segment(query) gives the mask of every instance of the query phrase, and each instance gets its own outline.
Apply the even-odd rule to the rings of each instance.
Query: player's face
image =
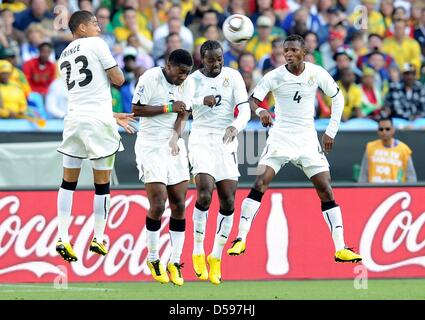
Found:
[[[299,41],[289,41],[284,43],[284,55],[287,62],[289,66],[295,66],[299,65],[303,60],[304,62],[305,53],[305,49],[301,44]]]
[[[168,62],[166,65],[166,71],[167,75],[173,84],[178,86],[182,84],[190,73],[192,68],[192,67],[182,65],[176,66],[172,65]]]
[[[101,30],[97,21],[96,17],[92,17],[88,23],[84,25],[85,27],[85,35],[88,37],[98,36],[100,34]]]
[[[206,51],[203,59],[202,58],[202,63],[207,76],[214,77],[220,74],[221,71],[224,63],[223,52],[221,48],[217,48],[219,49],[212,50],[208,50]]]

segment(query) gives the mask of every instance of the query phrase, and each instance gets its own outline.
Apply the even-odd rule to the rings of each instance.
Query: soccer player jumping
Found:
[[[257,175],[254,185],[249,194],[242,204],[238,234],[227,254],[236,256],[245,252],[247,235],[249,231],[253,220],[260,207],[262,198],[270,183],[281,167],[290,162],[302,169],[313,184],[321,201],[321,209],[325,220],[330,230],[335,247],[335,254],[334,258],[336,262],[360,262],[363,258],[350,249],[345,247],[341,209],[335,201],[330,182],[329,164],[324,154],[331,151],[339,126],[344,104],[344,98],[336,83],[326,70],[319,66],[304,61],[306,50],[303,38],[298,35],[289,35],[284,42],[284,53],[287,63],[266,74],[257,85],[251,96],[256,105],[255,112],[259,117],[264,127],[274,126],[269,130],[269,137],[258,164]],[[318,86],[328,96],[332,98],[332,112],[329,124],[322,138],[323,152],[314,125],[314,101]],[[257,106],[266,96],[271,91],[276,101],[276,118],[273,124],[270,112]]]

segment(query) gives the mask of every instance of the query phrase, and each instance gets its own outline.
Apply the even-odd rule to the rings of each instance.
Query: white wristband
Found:
[[[255,114],[259,117],[260,117],[260,112],[262,111],[266,111],[266,109],[259,107],[255,110]]]

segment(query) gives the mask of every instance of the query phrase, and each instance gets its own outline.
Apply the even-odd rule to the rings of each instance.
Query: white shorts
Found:
[[[178,144],[180,150],[178,156],[172,156],[168,141],[156,142],[147,142],[138,136],[135,145],[135,150],[137,167],[139,171],[139,179],[145,183],[162,183],[166,185],[173,185],[190,180],[188,159],[185,144],[183,139],[179,139]]]
[[[67,116],[64,121],[63,141],[57,151],[61,153],[75,158],[95,160],[95,159],[106,158],[124,149],[121,143],[121,138],[118,132],[118,127],[114,119],[109,120],[102,120],[91,117],[74,115],[72,116]]]
[[[191,172],[193,176],[195,176],[200,173],[205,173],[211,175],[215,180],[217,182],[224,180],[237,180],[240,175],[238,168],[238,161],[237,156],[238,142],[236,137],[230,144],[223,144],[223,134],[215,134],[217,133],[206,134],[192,133],[189,137],[189,160],[191,167]]]
[[[325,156],[318,139],[316,131],[311,130],[301,133],[279,132],[271,131],[265,147],[262,154],[258,165],[266,165],[272,168],[275,172],[276,175],[282,167],[288,162],[292,163],[303,171],[309,179],[313,176],[320,172],[329,171],[329,164]]]
[[[114,166],[115,158],[115,154],[108,157],[94,160],[90,160],[91,162],[92,168],[96,170],[112,170]],[[83,159],[75,158],[64,154],[63,157],[63,166],[64,168],[75,169],[79,169],[81,168]]]

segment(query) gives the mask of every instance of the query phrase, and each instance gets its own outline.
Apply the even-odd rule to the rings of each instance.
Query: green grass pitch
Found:
[[[336,300],[340,299],[347,300],[386,300],[390,299],[405,300],[425,300],[425,279],[376,279],[367,281],[367,289],[355,289],[353,280],[294,280],[272,281],[226,281],[217,287],[207,282],[186,282],[181,288],[170,284],[162,285],[156,282],[100,283],[69,283],[67,289],[55,289],[52,283],[46,284],[29,283],[25,284],[0,284],[0,300],[33,300],[37,299],[46,300],[68,300],[72,299],[109,300],[214,300],[302,300],[306,299],[313,300]]]

